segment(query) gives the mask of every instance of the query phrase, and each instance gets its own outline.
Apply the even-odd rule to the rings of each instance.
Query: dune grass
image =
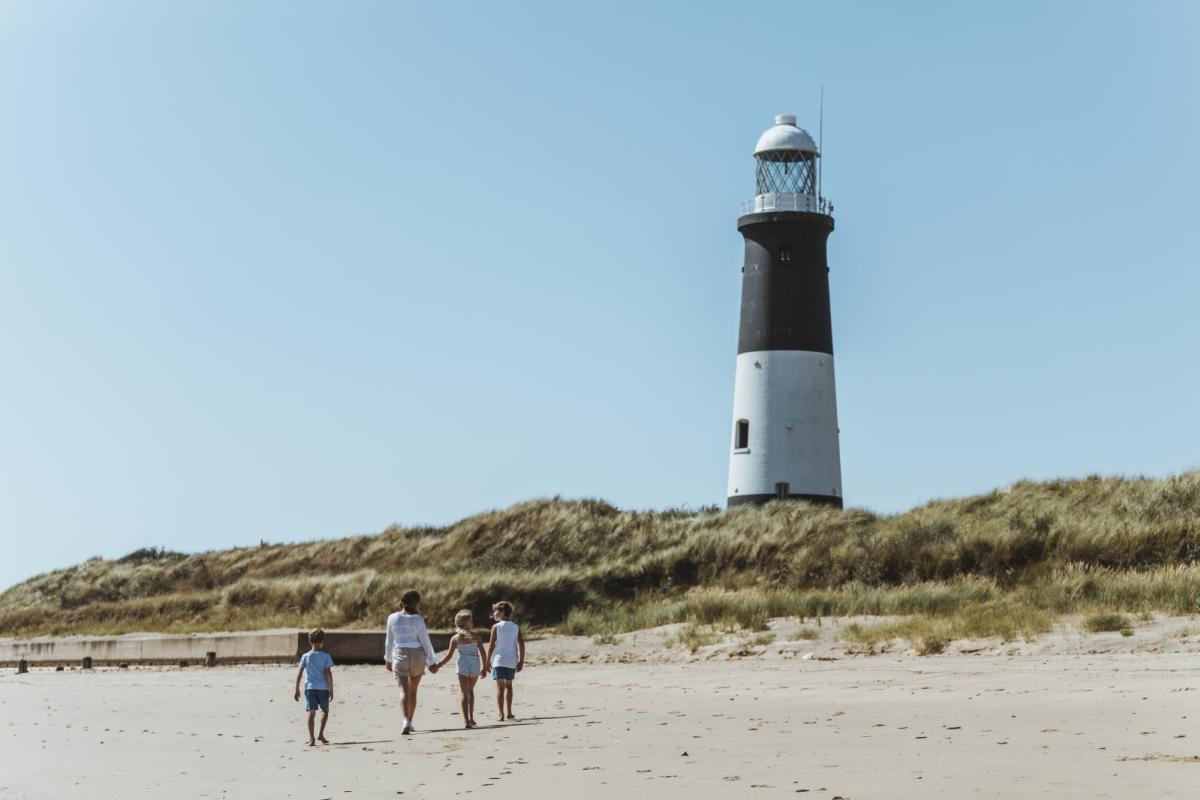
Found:
[[[515,601],[522,622],[606,640],[627,631],[678,622],[703,629],[764,631],[771,617],[887,616],[898,619],[848,634],[865,642],[894,636],[928,643],[931,652],[956,637],[1035,637],[1063,614],[1193,614],[1200,611],[1200,472],[1162,480],[1093,477],[1037,483],[1026,481],[981,496],[936,502],[892,516],[790,503],[716,511],[624,512],[600,500],[538,500],[471,517],[442,528],[389,528],[378,535],[187,554],[144,549],[117,560],[97,559],[27,580],[0,595],[0,635],[203,631],[279,627],[380,627],[403,591],[413,586],[423,592],[425,614],[434,627],[449,627],[453,611],[466,605],[483,620],[492,600]]]
[[[690,624],[679,631],[676,636],[676,641],[693,653],[704,647],[720,642],[723,637],[706,626]]]

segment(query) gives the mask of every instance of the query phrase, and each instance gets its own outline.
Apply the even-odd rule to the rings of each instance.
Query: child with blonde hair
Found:
[[[479,635],[473,630],[473,617],[470,609],[462,609],[454,617],[455,631],[445,658],[436,665],[439,669],[457,654],[456,669],[462,695],[461,707],[465,723],[464,727],[469,729],[477,726],[474,717],[474,689],[476,682],[486,674],[482,653],[482,646]]]

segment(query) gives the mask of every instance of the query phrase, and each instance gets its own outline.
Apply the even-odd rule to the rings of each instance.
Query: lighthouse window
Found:
[[[791,253],[789,245],[781,245],[779,249],[779,262],[791,262]]]
[[[748,420],[737,420],[735,435],[735,450],[744,450],[749,448],[749,424]]]

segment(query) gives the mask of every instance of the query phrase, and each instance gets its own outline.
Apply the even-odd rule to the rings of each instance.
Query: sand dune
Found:
[[[422,689],[417,736],[400,737],[394,689],[382,667],[339,668],[328,746],[305,748],[300,706],[291,700],[292,668],[252,666],[219,668],[6,672],[0,678],[0,798],[438,798],[503,794],[525,798],[671,798],[807,796],[816,798],[1063,797],[1194,796],[1200,781],[1200,666],[1195,653],[917,657],[891,654],[835,660],[726,658],[688,662],[590,664],[539,662],[538,652],[558,653],[552,643],[532,647],[534,663],[518,678],[517,723],[491,723],[491,684],[481,683],[479,730],[462,731],[454,675],[431,676]]]

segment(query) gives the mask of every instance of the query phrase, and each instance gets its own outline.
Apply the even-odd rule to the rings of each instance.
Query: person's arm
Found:
[[[495,625],[489,630],[489,641],[487,655],[485,663],[487,665],[491,665],[496,642]]]
[[[300,699],[300,682],[305,670],[303,663],[301,663],[297,673],[295,683],[294,700],[297,701]]]
[[[422,616],[418,616],[416,621],[418,626],[418,636],[427,658],[427,663],[431,664],[430,673],[436,673],[440,667],[436,662],[436,653],[433,648],[428,632],[427,627]]]
[[[437,668],[439,669],[449,661],[456,651],[458,644],[457,637],[451,637],[450,646],[445,657],[441,661],[436,664]]]
[[[480,679],[485,678],[489,669],[489,661],[485,656],[485,650],[482,638],[483,634],[478,634],[476,645],[480,660]],[[489,642],[491,638],[490,629],[488,634]]]
[[[385,648],[384,657],[385,665],[390,674],[392,671],[392,656],[394,637],[392,621],[393,617],[389,615],[386,627]]]
[[[326,667],[325,672],[329,693],[329,700],[332,701],[334,697],[334,684],[332,672],[332,661],[330,661],[330,665]]]
[[[516,669],[518,671],[522,671],[525,658],[525,644],[521,630],[518,627],[518,635],[519,657],[518,663]]]

